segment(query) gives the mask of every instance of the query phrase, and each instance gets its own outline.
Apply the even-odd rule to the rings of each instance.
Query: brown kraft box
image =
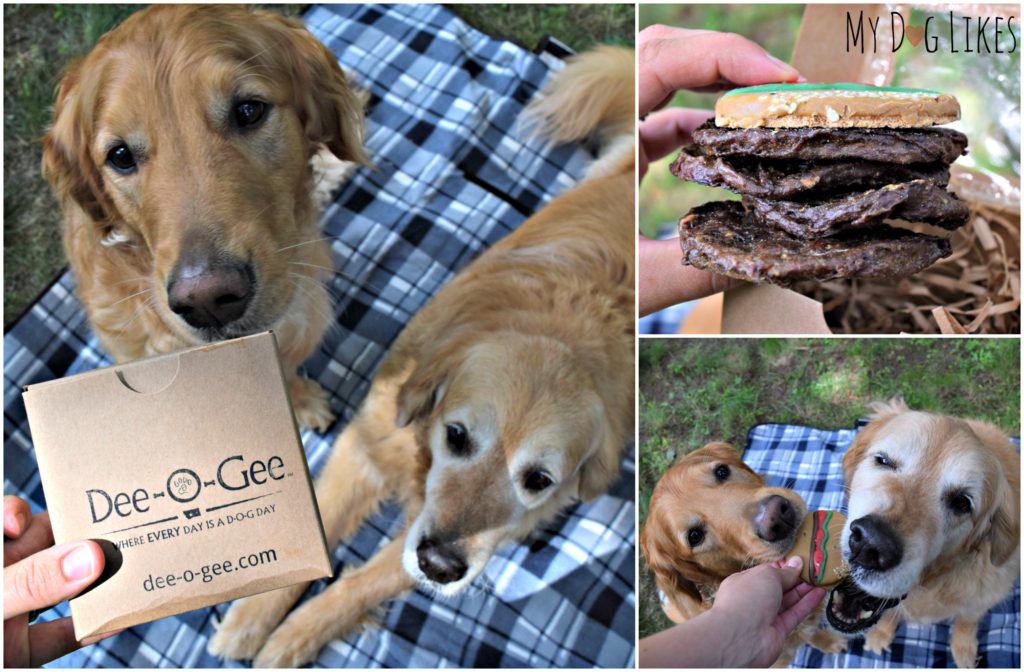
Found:
[[[274,336],[268,332],[25,387],[24,399],[56,544],[83,539],[106,539],[120,549],[124,561],[115,575],[69,602],[77,639],[329,575],[332,570],[307,465],[289,403]]]

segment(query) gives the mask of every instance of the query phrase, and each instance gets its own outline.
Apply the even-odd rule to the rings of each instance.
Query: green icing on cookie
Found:
[[[820,91],[837,90],[877,92],[914,93],[932,95],[943,95],[938,91],[922,89],[914,89],[895,87],[884,87],[847,83],[819,84],[809,83],[801,84],[769,84],[735,89],[726,93],[723,97],[750,93],[773,92],[783,93],[794,91]]]

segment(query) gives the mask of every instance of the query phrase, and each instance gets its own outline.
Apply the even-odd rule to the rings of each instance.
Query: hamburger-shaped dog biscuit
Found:
[[[803,566],[800,577],[805,583],[826,588],[834,587],[848,574],[848,568],[843,561],[840,543],[842,530],[847,517],[837,511],[820,510],[808,514],[799,528],[795,544],[787,559],[796,556],[803,557]]]

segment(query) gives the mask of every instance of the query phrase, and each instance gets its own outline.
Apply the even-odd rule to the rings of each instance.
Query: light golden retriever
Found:
[[[846,632],[859,632],[877,622],[867,633],[865,649],[878,653],[888,650],[899,622],[932,623],[952,619],[951,650],[958,667],[975,667],[977,655],[977,625],[982,616],[1010,592],[1020,573],[1019,541],[1020,457],[1003,432],[985,423],[910,410],[902,401],[875,404],[872,422],[862,430],[844,456],[843,467],[849,494],[849,514],[842,538],[843,553],[859,591],[846,594],[834,590],[826,611],[830,624]],[[897,605],[880,612],[883,600],[890,604],[902,598]]]
[[[721,582],[732,574],[752,566],[781,559],[792,549],[798,528],[807,512],[803,499],[792,490],[766,486],[765,479],[743,463],[737,450],[729,444],[711,443],[681,459],[660,478],[651,497],[648,515],[640,537],[641,549],[662,594],[664,612],[674,623],[681,623],[709,609]],[[790,662],[799,643],[807,643],[825,652],[837,652],[846,649],[846,641],[834,632],[817,627],[822,610],[818,609],[791,635],[775,666],[783,666]]]
[[[60,85],[52,128],[44,140],[43,171],[63,205],[64,241],[81,299],[100,342],[118,362],[270,329],[275,329],[296,414],[301,424],[324,429],[332,419],[326,395],[314,382],[301,378],[295,370],[314,350],[332,319],[323,278],[332,271],[329,247],[317,235],[312,158],[325,148],[341,161],[365,162],[362,146],[363,112],[360,96],[353,92],[333,55],[297,22],[274,14],[225,5],[157,6],[138,12],[102,38],[90,54],[70,68]]]
[[[634,268],[633,51],[606,47],[582,56],[558,75],[530,115],[560,141],[601,128],[612,154],[599,160],[587,180],[549,204],[468,267],[413,318],[393,346],[357,416],[344,431],[315,486],[324,524],[331,545],[352,534],[380,502],[395,497],[404,505],[407,527],[362,566],[349,569],[322,593],[287,615],[306,587],[301,585],[239,601],[231,608],[209,645],[210,652],[227,658],[254,659],[257,666],[300,666],[314,659],[322,646],[363,622],[371,609],[418,584],[443,595],[457,594],[478,576],[498,546],[519,539],[578,499],[588,500],[602,493],[617,475],[621,448],[632,433],[634,385]]]

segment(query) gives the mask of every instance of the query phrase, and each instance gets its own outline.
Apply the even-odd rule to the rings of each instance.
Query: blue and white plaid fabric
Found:
[[[799,426],[767,424],[754,427],[748,434],[748,445],[743,459],[755,471],[766,476],[770,486],[791,488],[804,498],[810,510],[828,509],[847,512],[843,489],[842,457],[856,434],[856,429],[822,430]],[[950,623],[928,626],[903,624],[898,627],[890,652],[880,656],[864,650],[862,637],[851,640],[847,651],[840,654],[825,654],[808,646],[800,648],[793,663],[793,667],[836,668],[908,667],[912,668],[955,667],[949,647]],[[1020,585],[1019,580],[1013,592],[982,619],[978,628],[980,667],[1020,669]],[[1013,439],[1014,445],[1020,448],[1020,439]]]
[[[542,142],[524,140],[515,129],[517,114],[562,62],[546,54],[536,55],[478,32],[441,7],[418,5],[387,6],[340,5],[314,7],[305,17],[308,27],[371,94],[366,143],[377,170],[360,169],[325,211],[323,227],[332,244],[337,275],[330,285],[338,323],[306,365],[306,372],[329,391],[339,420],[326,437],[307,431],[302,437],[313,474],[321,469],[337,433],[353,415],[387,349],[407,321],[456,272],[578,179],[592,155],[583,146],[544,147]],[[532,534],[523,544],[503,549],[486,568],[484,585],[457,599],[434,599],[419,590],[387,604],[381,627],[371,627],[325,647],[316,664],[322,667],[512,666],[517,667],[631,667],[634,654],[634,463],[632,446],[623,451],[622,476],[605,497],[573,508],[555,523]],[[4,337],[5,493],[25,497],[37,512],[45,507],[21,397],[22,386],[110,364],[88,328],[66,273]],[[214,619],[224,616],[227,604],[143,625],[53,663],[62,667],[220,666],[205,650]],[[362,563],[401,528],[402,512],[391,504],[333,553],[336,576],[343,567]],[[42,616],[46,620],[68,613],[66,604]],[[316,582],[306,596],[321,592],[327,583]]]

